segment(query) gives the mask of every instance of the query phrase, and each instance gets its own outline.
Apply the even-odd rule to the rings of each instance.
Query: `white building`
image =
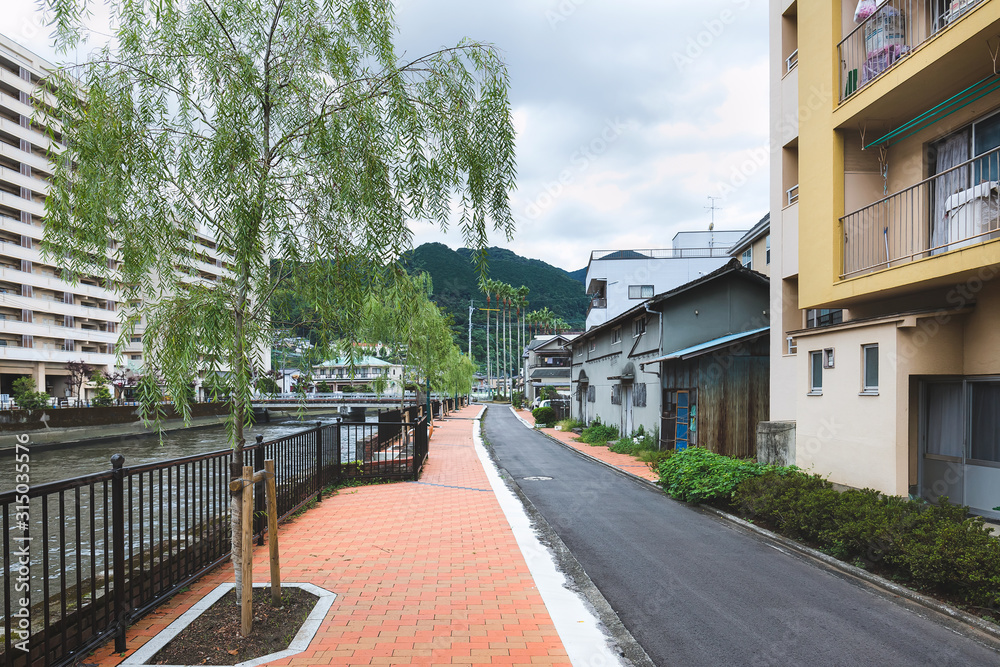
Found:
[[[591,299],[586,320],[586,329],[605,323],[655,295],[665,292],[710,273],[726,264],[730,258],[729,249],[743,237],[747,230],[729,231],[678,232],[673,238],[671,249],[647,249],[599,250],[592,252],[588,265],[586,281],[587,292]]]
[[[364,385],[369,385],[381,378],[385,378],[387,382],[386,393],[397,393],[401,391],[403,367],[372,356],[365,355],[355,360],[353,370],[347,359],[343,358],[324,362],[314,367],[312,381],[315,386],[325,381],[334,392],[359,388]]]

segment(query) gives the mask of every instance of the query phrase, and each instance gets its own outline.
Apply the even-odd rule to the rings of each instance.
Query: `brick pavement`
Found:
[[[645,463],[630,455],[615,453],[605,446],[595,446],[579,441],[577,435],[571,432],[565,432],[550,428],[539,428],[538,430],[566,445],[586,455],[599,460],[623,471],[650,481],[658,481],[659,475]],[[529,410],[517,410],[516,414],[530,424],[536,424]]]
[[[480,406],[470,406],[450,416],[464,418],[441,421],[430,442],[430,456],[420,481],[345,489],[279,529],[283,581],[313,583],[339,595],[306,652],[270,663],[276,665],[355,665],[400,664],[507,665],[571,664],[474,449],[472,431]],[[227,565],[213,572],[129,629],[126,656],[115,655],[111,641],[84,661],[115,666],[220,583],[232,581],[232,567]],[[255,548],[254,581],[269,581],[266,547]]]

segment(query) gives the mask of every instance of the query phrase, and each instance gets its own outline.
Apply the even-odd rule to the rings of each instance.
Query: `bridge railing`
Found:
[[[22,666],[70,664],[113,636],[117,651],[125,651],[125,628],[230,556],[230,498],[228,487],[232,450],[223,450],[130,467],[120,454],[112,458],[112,470],[36,486],[18,478],[18,488],[0,494],[0,521],[3,527],[0,590],[3,630],[0,648],[0,664]],[[275,460],[279,517],[284,519],[310,501],[322,501],[322,489],[345,478],[417,479],[427,455],[427,419],[409,422],[324,424],[265,443],[262,438],[244,449],[244,461],[260,470],[266,458]],[[261,540],[266,527],[263,518],[255,519],[255,531]],[[30,470],[30,450],[22,450],[24,470]]]

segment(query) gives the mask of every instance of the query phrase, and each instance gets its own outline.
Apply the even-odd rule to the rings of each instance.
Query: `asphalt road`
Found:
[[[505,470],[561,539],[655,664],[683,667],[741,665],[1000,666],[1000,654],[973,637],[958,633],[931,611],[887,599],[888,595],[803,557],[778,550],[767,541],[710,514],[670,499],[660,492],[582,456],[523,426],[506,407],[490,407],[484,419],[484,435],[501,468]],[[545,482],[524,480],[536,476],[553,477]]]

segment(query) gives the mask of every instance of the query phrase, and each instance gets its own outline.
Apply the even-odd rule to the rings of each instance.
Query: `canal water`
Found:
[[[31,503],[29,525],[33,536],[30,548],[30,565],[31,597],[33,604],[56,593],[68,582],[90,580],[107,568],[105,556],[109,527],[105,520],[110,514],[110,502],[102,484],[94,488],[68,493],[62,498],[51,496],[42,505],[37,498]],[[34,486],[110,470],[110,458],[115,454],[124,454],[126,467],[229,449],[225,426],[219,426],[166,433],[162,442],[155,436],[125,438],[121,441],[78,445],[62,449],[30,452],[30,485]],[[290,420],[256,426],[247,432],[248,445],[260,434],[267,441],[284,437],[315,427],[316,423],[334,424],[339,418],[331,413],[305,421]],[[0,620],[3,616],[5,590],[19,568],[18,560],[0,550]],[[0,456],[0,492],[15,489],[15,453],[13,449]],[[169,504],[177,514],[182,508],[176,493],[158,488],[148,488],[147,504]],[[357,428],[345,426],[341,431],[342,460],[351,460]],[[156,534],[163,533],[158,519],[152,518],[144,527],[148,542],[134,544],[136,550],[149,549]],[[178,533],[167,536],[177,544],[187,541],[189,535]],[[16,526],[14,509],[7,507],[9,527]],[[370,410],[365,422],[376,423],[379,416]],[[128,531],[131,536],[136,532],[137,525],[133,524]]]
[[[111,457],[115,454],[123,454],[126,466],[149,463],[216,451],[229,448],[225,426],[171,432],[165,434],[162,442],[155,436],[127,437],[121,441],[79,445],[62,449],[30,452],[30,485],[37,486],[46,483],[109,470]],[[336,415],[325,415],[303,422],[293,420],[256,425],[247,431],[247,444],[252,444],[257,434],[262,434],[265,441],[280,438],[315,426],[317,420],[327,425],[336,421]],[[3,453],[0,463],[0,492],[12,490],[15,485],[15,470],[14,449]],[[368,414],[366,421],[377,421],[377,414]]]

